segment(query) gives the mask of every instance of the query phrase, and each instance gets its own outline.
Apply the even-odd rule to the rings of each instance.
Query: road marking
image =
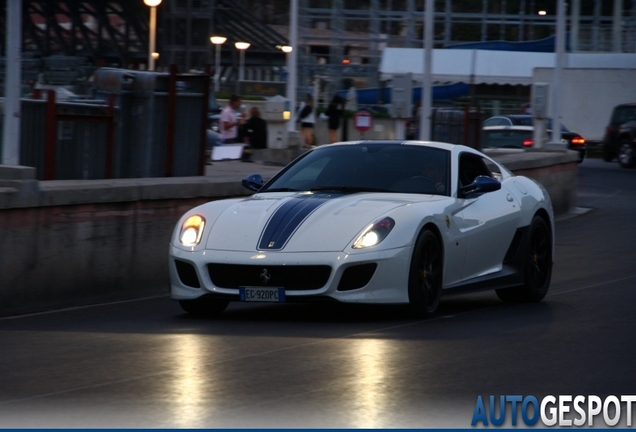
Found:
[[[135,302],[160,298],[167,297],[170,295],[168,294],[159,295],[151,296],[140,298],[124,300],[108,302],[72,307],[51,310],[18,315],[2,317],[0,317],[0,321],[17,319],[51,314],[69,311],[79,310],[92,308],[96,307]]]
[[[554,293],[548,294],[548,297],[575,292],[588,289],[610,284],[617,282],[619,282],[636,278],[636,275],[627,276],[627,277],[606,281],[602,282],[582,287],[576,288],[569,290],[565,291],[561,291]]]

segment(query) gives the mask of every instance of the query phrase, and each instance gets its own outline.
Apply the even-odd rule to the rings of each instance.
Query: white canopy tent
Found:
[[[432,68],[432,78],[434,82],[443,83],[492,84],[531,85],[533,80],[533,70],[538,67],[550,68],[555,66],[555,53],[544,53],[486,50],[442,49],[434,49],[433,53]],[[388,80],[396,73],[411,73],[414,80],[421,81],[424,61],[422,48],[385,48],[382,55],[380,70],[382,80]],[[608,53],[575,53],[566,55],[565,68],[583,68],[636,69],[636,54]]]

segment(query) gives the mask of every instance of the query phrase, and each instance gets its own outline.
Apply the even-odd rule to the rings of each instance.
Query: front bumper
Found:
[[[408,247],[381,251],[350,254],[342,252],[318,252],[296,253],[266,252],[231,252],[208,250],[191,252],[170,246],[169,269],[170,275],[171,295],[174,300],[189,300],[201,297],[217,297],[239,301],[239,291],[238,287],[224,287],[215,285],[213,279],[217,281],[222,280],[224,285],[253,286],[263,284],[260,280],[254,278],[253,272],[245,272],[244,281],[236,269],[242,266],[257,267],[273,272],[283,267],[291,267],[306,268],[324,266],[331,267],[325,282],[316,284],[314,280],[308,280],[306,285],[310,289],[303,289],[303,278],[315,278],[315,274],[309,271],[302,273],[294,272],[286,279],[291,288],[286,290],[285,296],[289,301],[331,298],[340,302],[397,304],[408,303],[408,276],[412,249]],[[345,289],[341,283],[347,269],[354,268],[359,269],[366,264],[376,264],[373,274],[365,285],[354,289],[350,286]],[[234,273],[233,277],[211,277],[210,263],[215,272],[223,272],[223,265],[228,266],[228,273]]]

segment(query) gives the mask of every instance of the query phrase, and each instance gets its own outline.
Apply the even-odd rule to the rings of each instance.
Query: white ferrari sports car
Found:
[[[169,262],[171,296],[190,314],[212,314],[222,312],[230,301],[253,302],[280,302],[322,300],[356,303],[406,304],[418,316],[426,317],[435,313],[442,295],[493,288],[503,301],[537,302],[546,295],[550,283],[554,249],[554,223],[550,197],[542,185],[531,179],[515,175],[486,155],[465,146],[434,142],[404,141],[358,141],[320,146],[302,155],[266,183],[258,173],[243,180],[243,185],[256,192],[251,197],[212,201],[190,210],[178,222],[171,240]]]

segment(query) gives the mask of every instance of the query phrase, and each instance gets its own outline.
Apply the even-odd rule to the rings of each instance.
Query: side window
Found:
[[[473,182],[476,177],[483,176],[493,177],[492,173],[485,163],[484,159],[479,156],[467,153],[460,155],[459,170],[459,186],[460,188]]]

